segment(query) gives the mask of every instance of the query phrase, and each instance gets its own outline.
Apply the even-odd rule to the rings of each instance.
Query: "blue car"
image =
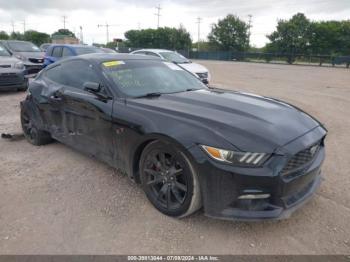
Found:
[[[91,46],[79,45],[57,44],[53,44],[48,47],[45,55],[43,67],[45,67],[63,58],[80,55],[92,53],[104,53],[104,51],[97,47]]]

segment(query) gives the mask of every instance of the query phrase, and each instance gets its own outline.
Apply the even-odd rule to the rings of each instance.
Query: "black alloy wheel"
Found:
[[[25,136],[29,142],[33,144],[37,139],[38,133],[38,131],[30,118],[27,113],[22,112],[21,117],[21,122],[23,131]]]
[[[188,215],[198,209],[200,202],[198,179],[185,155],[174,149],[168,144],[166,145],[160,142],[156,141],[147,146],[141,157],[141,169],[140,169],[143,188],[148,198],[158,210],[167,215],[179,217]]]

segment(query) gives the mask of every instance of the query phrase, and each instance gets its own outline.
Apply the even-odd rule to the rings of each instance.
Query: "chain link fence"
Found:
[[[349,68],[350,64],[350,56],[313,55],[297,54],[289,54],[269,53],[247,52],[218,51],[199,51],[201,52],[186,50],[177,50],[177,52],[190,59],[211,60],[234,61],[254,62],[259,63],[291,64],[298,65],[328,66],[340,66]],[[123,47],[118,49],[118,52],[123,53],[128,53],[143,48],[135,48]]]

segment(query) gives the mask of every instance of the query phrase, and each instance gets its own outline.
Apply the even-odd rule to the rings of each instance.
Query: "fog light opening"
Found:
[[[268,194],[244,194],[246,195],[242,195],[238,197],[238,199],[243,200],[243,199],[247,200],[262,199],[266,199],[270,197],[272,195]]]

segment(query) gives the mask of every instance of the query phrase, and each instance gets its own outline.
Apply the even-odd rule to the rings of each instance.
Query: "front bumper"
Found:
[[[293,174],[283,175],[281,171],[287,161],[288,156],[280,154],[274,156],[261,168],[241,168],[219,163],[209,158],[197,147],[192,148],[192,153],[197,161],[198,176],[200,181],[203,204],[205,214],[210,217],[229,220],[243,220],[253,221],[269,219],[281,219],[288,218],[293,212],[304,204],[312,197],[322,181],[321,170],[321,166],[325,157],[325,153],[324,146],[321,146],[313,160],[301,169],[296,170]],[[326,132],[320,127],[302,137],[290,144],[285,146],[285,152],[297,152],[305,148],[305,143],[311,144],[324,138]],[[268,197],[257,199],[240,199],[244,195],[264,195]]]
[[[34,76],[38,73],[43,69],[43,63],[33,63],[25,62],[25,75],[28,76]]]
[[[24,89],[26,88],[28,83],[28,79],[24,76],[24,71],[22,70],[13,69],[9,69],[7,70],[1,70],[0,73],[0,90],[3,91],[9,91],[13,90]]]

